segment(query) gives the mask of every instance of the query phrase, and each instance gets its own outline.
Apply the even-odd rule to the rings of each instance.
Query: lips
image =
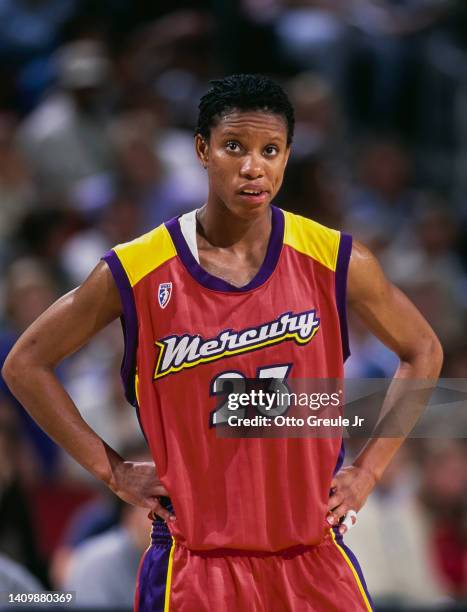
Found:
[[[244,196],[258,196],[269,193],[268,192],[261,183],[248,183],[240,186],[238,193]]]
[[[239,193],[239,197],[244,201],[249,202],[247,203],[257,205],[264,204],[268,200],[269,192],[260,190],[259,191],[249,190],[241,190]]]
[[[240,193],[243,195],[259,195],[264,192],[262,191],[264,190],[256,190],[245,189],[240,191]]]

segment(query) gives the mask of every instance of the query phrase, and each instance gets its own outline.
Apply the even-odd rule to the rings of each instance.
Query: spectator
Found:
[[[357,122],[368,129],[369,124],[372,129],[404,132],[410,140],[415,135],[420,115],[418,106],[421,89],[421,67],[424,50],[423,35],[439,22],[450,8],[451,0],[405,0],[401,2],[392,0],[362,0],[348,3],[347,21],[354,27],[350,53],[351,60],[347,75],[350,83],[349,93],[351,113]]]
[[[11,101],[21,105],[22,109],[28,111],[37,101],[44,90],[50,83],[53,77],[53,69],[51,65],[50,56],[57,47],[60,41],[61,28],[70,18],[80,0],[3,0],[0,5],[0,55],[2,83],[11,83]],[[6,94],[2,91],[2,98]]]
[[[72,590],[77,592],[77,604],[82,607],[115,609],[124,607],[131,608],[133,603],[136,578],[139,564],[142,554],[149,544],[149,531],[150,525],[147,515],[147,509],[130,506],[125,506],[122,510],[120,525],[103,534],[90,539],[77,548],[71,561],[69,576],[65,584],[65,590]]]
[[[121,179],[127,190],[131,191],[142,211],[145,229],[149,230],[171,217],[201,205],[206,195],[206,185],[204,176],[195,158],[193,138],[182,131],[157,126],[151,114],[144,110],[121,116],[114,128],[114,136]]]
[[[467,595],[467,494],[467,449],[464,440],[437,439],[428,443],[423,456],[422,470],[421,498],[431,518],[431,528],[429,541],[432,558],[445,590],[456,599],[465,599]]]
[[[13,561],[6,556],[0,553],[0,591],[4,593],[12,593],[37,592],[42,591],[45,589],[36,578],[21,565]]]
[[[19,421],[16,415],[7,405],[0,403],[0,552],[26,568],[36,576],[40,576],[44,581],[46,577],[46,568],[38,552],[36,535],[29,509],[29,501],[25,492],[24,481],[27,480],[31,465],[31,458],[21,438]]]
[[[59,85],[24,122],[19,131],[19,146],[28,159],[36,179],[43,193],[56,196],[65,197],[82,180],[101,176],[106,181],[106,174],[112,170],[112,152],[107,130],[109,114],[108,102],[103,95],[109,86],[110,64],[104,49],[97,42],[90,40],[79,40],[61,48],[58,54]]]
[[[14,115],[4,113],[0,115],[0,235],[0,268],[5,264],[8,254],[8,250],[12,247],[11,240],[24,213],[34,205],[34,190],[28,166],[17,150],[14,141],[16,122]]]
[[[0,331],[0,366],[4,363],[7,355],[16,340],[25,328],[43,312],[54,300],[56,296],[56,289],[54,283],[46,269],[35,259],[22,259],[17,261],[9,268],[5,290],[6,301],[5,306],[5,312],[7,316],[7,322]],[[53,477],[58,469],[60,453],[58,448],[12,396],[0,375],[0,401],[5,405],[15,409],[16,413],[22,424],[22,428],[34,454],[34,459],[31,465],[35,467],[42,477]]]
[[[295,157],[302,157],[312,154],[325,154],[336,157],[341,152],[342,144],[342,116],[334,92],[328,82],[316,74],[310,73],[303,73],[288,82],[288,88],[295,111],[296,127],[297,132],[294,138],[294,146],[292,154]]]
[[[397,239],[399,233],[407,224],[413,215],[414,195],[410,183],[413,166],[413,160],[399,142],[391,138],[378,137],[368,141],[363,145],[357,158],[355,183],[345,204],[346,214],[345,227],[359,239],[364,241],[377,252],[387,244]]]
[[[76,286],[82,283],[102,255],[114,245],[129,241],[139,234],[143,224],[141,207],[132,192],[121,190],[103,210],[94,215],[90,223],[83,229],[70,236],[64,244],[58,257],[62,262],[64,271],[72,286]]]
[[[403,289],[424,313],[427,319],[436,330],[444,346],[448,348],[457,341],[463,327],[463,314],[467,305],[467,280],[455,251],[458,229],[446,202],[429,194],[419,201],[417,211],[412,220],[412,224],[406,222],[404,231],[406,235],[404,241],[394,242],[383,252],[382,259],[391,279]]]
[[[301,70],[312,70],[319,73],[331,83],[337,92],[342,85],[345,65],[344,59],[347,50],[346,41],[346,24],[344,18],[348,8],[342,0],[325,1],[321,0],[290,0],[282,2],[284,6],[276,21],[276,31],[282,53]]]
[[[360,512],[356,527],[346,535],[345,540],[360,562],[370,591],[376,603],[396,606],[402,604],[418,606],[446,603],[448,599],[441,585],[430,553],[428,516],[417,498],[417,474],[410,460],[409,451],[405,447],[398,454],[384,474],[375,491]]]

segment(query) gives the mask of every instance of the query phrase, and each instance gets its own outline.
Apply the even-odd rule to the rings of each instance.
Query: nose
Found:
[[[261,157],[253,153],[249,153],[243,158],[240,170],[240,175],[248,179],[255,179],[263,177],[264,173]]]

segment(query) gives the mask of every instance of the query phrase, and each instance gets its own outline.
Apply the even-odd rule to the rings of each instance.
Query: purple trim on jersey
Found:
[[[334,527],[333,530],[336,540],[337,544],[344,550],[352,564],[359,577],[371,607],[374,611],[374,604],[371,597],[367,587],[365,579],[361,568],[357,559],[354,554],[349,547],[345,544],[343,540],[343,536],[338,532],[338,527]]]
[[[140,569],[138,580],[138,605],[136,608],[137,612],[164,612],[164,607],[166,591],[167,574],[172,540],[168,546],[152,545],[146,553]]]
[[[335,280],[336,304],[338,312],[340,327],[343,356],[344,363],[350,355],[349,339],[347,321],[347,277],[348,269],[352,247],[352,236],[348,234],[342,233],[341,234],[336,267]],[[343,464],[345,456],[345,447],[343,439],[334,471],[334,475],[340,470]]]
[[[338,458],[336,464],[333,474],[334,475],[338,474],[337,473],[341,468],[343,464],[345,456],[345,449],[344,440],[341,441],[341,446],[339,452]]]
[[[135,407],[138,420],[142,432],[147,441],[145,432],[142,425],[136,394],[135,385],[136,361],[136,355],[138,340],[138,326],[135,301],[133,291],[126,273],[117,255],[114,250],[109,250],[101,259],[105,261],[110,269],[119,292],[122,304],[123,314],[120,318],[124,339],[124,353],[121,365],[121,377],[126,399],[131,405]]]
[[[335,280],[336,301],[339,317],[344,363],[350,355],[349,339],[348,335],[346,302],[347,302],[346,294],[347,290],[347,275],[352,247],[352,238],[349,234],[341,233],[336,269]]]
[[[242,292],[251,290],[256,288],[263,284],[271,275],[274,271],[276,266],[282,249],[284,230],[284,213],[278,208],[271,205],[271,232],[265,258],[258,272],[252,280],[246,285],[242,287],[237,287],[222,279],[212,275],[201,267],[196,260],[186,242],[180,227],[178,218],[173,218],[165,224],[171,236],[179,256],[183,263],[195,280],[205,287],[212,290],[228,292]]]
[[[123,314],[121,321],[124,338],[124,353],[121,368],[121,377],[125,391],[125,395],[130,404],[136,405],[135,385],[134,383],[137,343],[137,321],[136,308],[132,289],[129,280],[123,267],[115,251],[110,250],[101,258],[108,264],[119,292],[122,304]]]

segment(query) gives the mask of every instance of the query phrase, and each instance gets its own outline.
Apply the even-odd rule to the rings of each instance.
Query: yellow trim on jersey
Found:
[[[326,227],[314,221],[286,211],[283,211],[285,219],[284,243],[299,252],[313,258],[320,263],[333,271],[336,270],[338,251],[340,240],[340,232],[336,230]]]
[[[175,545],[175,541],[172,536],[172,544],[170,552],[169,557],[167,572],[166,587],[165,591],[164,612],[169,612],[170,600],[170,593],[172,577],[173,564],[173,560]]]
[[[136,370],[134,382],[135,382],[135,394],[138,407],[139,406],[141,406],[140,402],[139,393],[139,377],[137,372]]]
[[[331,527],[330,531],[332,539],[334,543],[350,568],[355,579],[368,611],[369,612],[373,612],[373,609],[369,601],[366,593],[360,578],[356,570],[347,554],[343,548],[339,544],[336,539],[333,529]]]
[[[165,225],[161,225],[151,231],[130,242],[118,245],[114,249],[125,270],[131,285],[133,287],[144,277],[158,267],[176,255],[176,250],[169,233]]]

